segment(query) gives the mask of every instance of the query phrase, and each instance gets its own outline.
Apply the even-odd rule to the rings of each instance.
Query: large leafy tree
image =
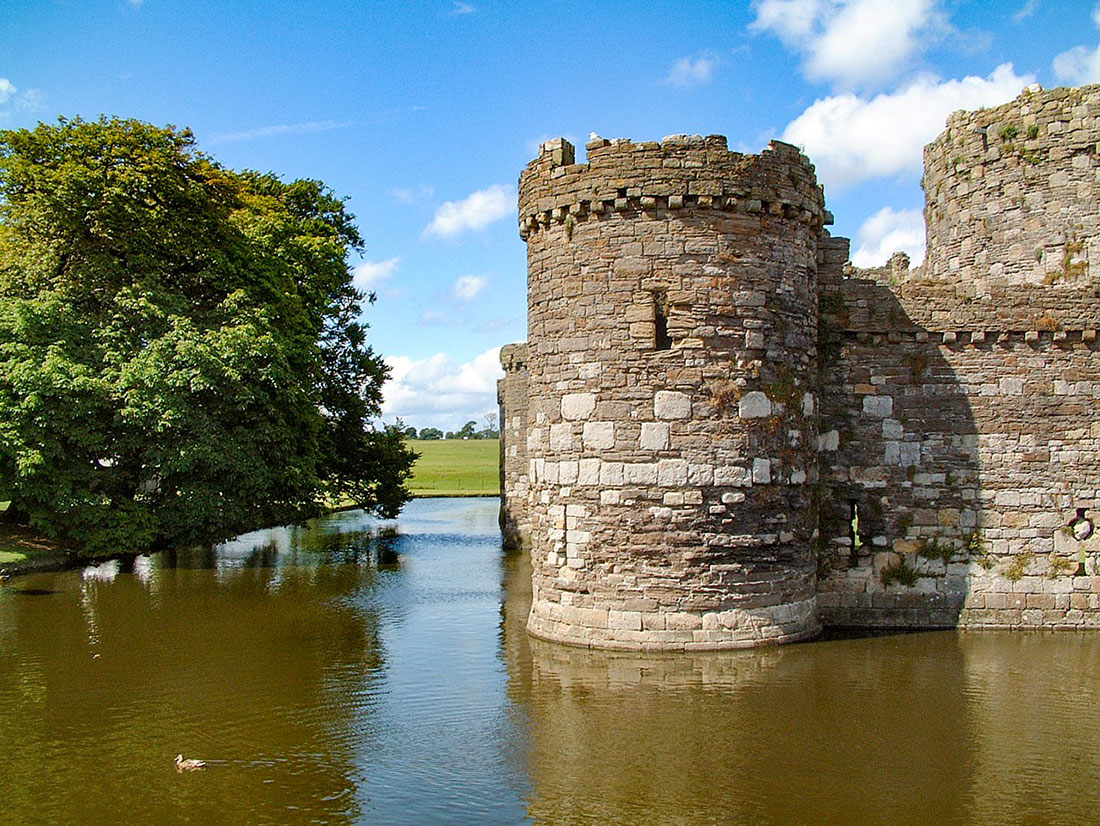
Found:
[[[128,120],[102,118],[92,123],[76,119],[26,130],[0,132],[0,480],[15,508],[44,532],[81,541],[96,550],[124,550],[214,540],[263,525],[294,521],[318,513],[326,502],[354,502],[381,515],[394,516],[409,496],[405,483],[414,457],[396,428],[375,428],[387,367],[367,344],[359,310],[365,297],[353,288],[346,256],[363,242],[341,200],[316,180],[283,181],[269,174],[230,172],[197,150],[191,132]]]

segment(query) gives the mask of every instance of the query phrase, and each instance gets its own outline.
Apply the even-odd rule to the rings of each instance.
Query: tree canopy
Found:
[[[274,175],[226,170],[197,149],[191,132],[112,117],[0,132],[0,481],[15,508],[46,533],[82,541],[93,549],[124,550],[221,539],[259,526],[296,521],[318,513],[327,502],[352,502],[383,516],[394,516],[410,495],[405,485],[414,457],[396,428],[375,428],[387,367],[367,344],[360,311],[365,296],[353,287],[346,256],[364,244],[343,201],[317,180],[282,181]]]

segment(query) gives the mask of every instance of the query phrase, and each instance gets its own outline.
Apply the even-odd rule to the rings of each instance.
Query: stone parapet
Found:
[[[588,163],[575,164],[573,146],[562,138],[547,142],[521,175],[519,204],[520,234],[523,238],[553,224],[569,224],[618,213],[719,211],[753,216],[770,215],[799,221],[818,228],[828,221],[822,191],[815,178],[813,167],[797,148],[775,140],[758,156],[728,151],[724,136],[677,135],[659,142],[595,139],[588,144]]]

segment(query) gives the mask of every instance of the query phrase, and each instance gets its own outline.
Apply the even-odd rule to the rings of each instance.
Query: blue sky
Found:
[[[687,0],[669,1],[480,0],[195,2],[183,0],[5,0],[0,11],[0,128],[23,127],[65,116],[110,114],[193,128],[201,147],[228,167],[272,170],[285,178],[318,177],[347,198],[369,248],[353,263],[359,285],[377,292],[378,302],[366,312],[373,344],[393,366],[385,413],[413,425],[454,429],[495,409],[496,348],[525,336],[525,248],[516,231],[516,180],[542,140],[565,135],[578,146],[579,161],[589,133],[648,141],[674,133],[726,134],[732,149],[756,152],[773,137],[799,144],[816,163],[839,234],[851,237],[855,263],[880,264],[895,248],[922,257],[920,150],[954,109],[1004,103],[1033,81],[1048,87],[1100,81],[1100,3],[1093,0]]]

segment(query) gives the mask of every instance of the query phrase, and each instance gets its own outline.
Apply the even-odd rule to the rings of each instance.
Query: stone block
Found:
[[[565,423],[551,425],[549,443],[551,451],[568,451],[572,449],[573,437],[573,430],[572,425]]]
[[[752,478],[753,484],[769,484],[772,479],[772,470],[771,461],[766,458],[757,458],[753,459]]]
[[[738,409],[739,417],[743,419],[763,418],[772,415],[772,404],[766,394],[760,391],[752,391],[742,396],[738,403]]]
[[[651,450],[655,451],[668,449],[669,445],[669,437],[670,433],[668,423],[664,422],[647,422],[641,424],[640,447],[645,450]]]
[[[584,420],[590,417],[595,407],[596,397],[594,393],[575,393],[563,395],[561,401],[561,414],[563,419],[570,420]]]
[[[601,460],[597,458],[586,458],[579,461],[579,469],[576,484],[580,486],[596,486],[600,484]]]
[[[633,485],[656,485],[657,481],[657,463],[623,463],[623,480],[624,484]]]
[[[594,422],[590,421],[583,425],[582,439],[584,447],[590,450],[607,450],[615,447],[615,426],[613,422],[605,421]]]
[[[891,416],[893,409],[893,397],[885,395],[868,395],[863,398],[863,410],[864,414],[876,418],[885,418]]]
[[[722,486],[745,487],[752,485],[752,472],[747,468],[736,466],[719,466],[714,468],[713,474],[715,486]]]
[[[688,484],[688,464],[686,460],[678,459],[662,459],[657,462],[658,472],[658,485],[662,487],[682,487]]]
[[[658,391],[654,398],[654,418],[667,420],[691,418],[691,399],[687,394],[676,391]]]
[[[624,471],[624,463],[620,462],[613,462],[603,461],[600,467],[600,485],[607,487],[617,487],[623,485],[625,476]]]

